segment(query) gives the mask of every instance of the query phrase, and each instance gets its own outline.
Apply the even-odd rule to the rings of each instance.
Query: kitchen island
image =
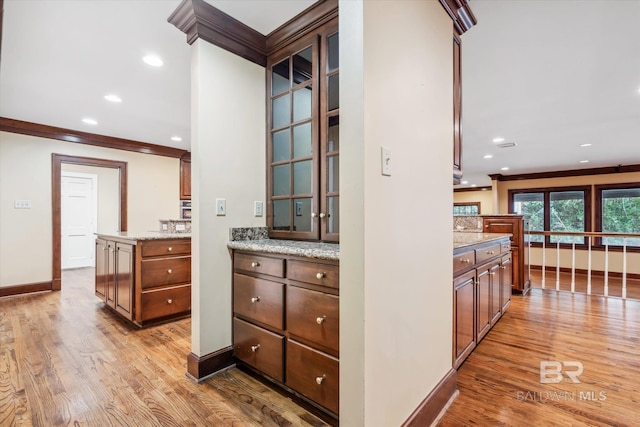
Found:
[[[512,271],[511,234],[470,232],[454,232],[453,271],[453,367],[458,368],[506,311],[511,302],[512,284]]]
[[[140,327],[153,323],[188,315],[191,309],[191,235],[187,233],[141,232],[115,232],[113,233],[98,233],[96,240],[96,263],[95,294],[106,304],[104,305],[125,319]]]

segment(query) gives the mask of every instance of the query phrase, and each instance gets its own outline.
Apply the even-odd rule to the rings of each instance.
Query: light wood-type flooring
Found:
[[[571,291],[571,272],[560,272],[558,281],[555,270],[547,270],[545,276],[545,289],[556,289],[556,282],[557,280],[561,291]],[[633,278],[627,278],[626,283],[626,298],[640,300],[640,280]],[[621,298],[622,294],[622,277],[608,277],[608,296]],[[604,295],[604,277],[602,273],[592,274],[591,281],[591,295]],[[576,273],[574,278],[575,284],[575,292],[587,293],[588,276],[583,273]],[[542,288],[542,272],[540,268],[531,270],[532,287],[537,288]]]
[[[0,426],[97,426],[322,426],[328,425],[290,400],[235,367],[196,385],[185,377],[187,355],[190,351],[190,319],[185,319],[140,330],[120,320],[93,295],[93,268],[64,271],[62,291],[0,298]]]
[[[640,426],[640,302],[550,290],[533,289],[528,296],[514,296],[510,308],[458,370],[459,395],[441,421],[442,426]],[[578,370],[576,363],[565,366],[564,377],[561,383],[541,383],[540,366],[542,361],[580,362],[584,371],[576,378],[581,383],[574,383],[567,374]],[[548,380],[554,380],[557,375],[547,375]]]

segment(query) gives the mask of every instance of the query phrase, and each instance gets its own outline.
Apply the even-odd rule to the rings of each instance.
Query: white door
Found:
[[[68,172],[62,172],[61,181],[61,194],[62,268],[65,269],[95,266],[95,238],[94,234],[97,230],[97,175]]]

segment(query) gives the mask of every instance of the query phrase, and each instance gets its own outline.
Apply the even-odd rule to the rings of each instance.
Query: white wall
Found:
[[[380,1],[340,0],[341,128],[341,193],[341,386],[340,416],[342,426],[400,426],[451,368],[452,328],[452,209],[453,197],[451,185],[452,121],[452,23],[441,5],[434,1]],[[380,173],[381,145],[392,150],[392,177],[383,177]]]
[[[69,172],[91,174],[97,175],[98,188],[97,193],[98,199],[97,203],[98,207],[98,217],[97,232],[112,232],[118,230],[119,212],[119,174],[117,169],[112,168],[99,167],[62,163],[62,172]]]
[[[231,345],[232,294],[231,287],[231,258],[227,246],[230,227],[265,226],[265,217],[253,217],[253,201],[265,199],[266,126],[265,121],[265,69],[206,42],[199,40],[192,45],[192,228],[192,353],[201,356]],[[226,198],[227,216],[215,216],[215,198]]]
[[[124,161],[128,163],[128,230],[157,230],[159,218],[179,218],[179,159],[136,153],[4,132],[0,132],[0,287],[50,281],[52,277],[52,224],[51,175],[52,153]],[[32,203],[32,209],[14,209],[14,199],[29,199]]]

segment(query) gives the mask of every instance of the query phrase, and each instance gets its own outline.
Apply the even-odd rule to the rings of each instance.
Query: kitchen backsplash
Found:
[[[481,232],[483,228],[482,227],[483,224],[482,217],[478,216],[454,216],[454,222],[453,226],[455,231],[477,232]]]
[[[191,233],[191,219],[175,219],[173,220],[159,220],[160,226],[159,232],[176,233]]]
[[[267,227],[239,227],[237,228],[230,228],[230,241],[257,240],[268,239],[268,231]]]

